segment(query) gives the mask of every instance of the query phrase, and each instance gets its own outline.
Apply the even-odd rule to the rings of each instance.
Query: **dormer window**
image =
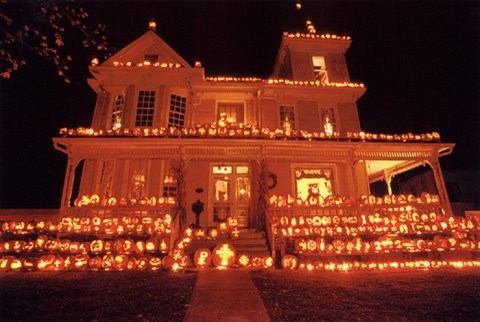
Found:
[[[313,56],[312,59],[313,66],[315,79],[319,81],[323,84],[328,82],[328,76],[326,68],[325,59],[324,57],[317,56]]]
[[[158,54],[150,55],[146,54],[144,57],[144,61],[147,61],[151,63],[149,64],[153,64],[158,62]]]

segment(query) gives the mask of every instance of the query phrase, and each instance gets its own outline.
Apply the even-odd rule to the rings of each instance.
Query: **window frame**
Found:
[[[329,81],[329,75],[327,66],[326,57],[323,55],[312,55],[311,58],[311,62],[312,66],[313,74],[315,81],[319,81],[323,83],[328,83]],[[316,66],[315,63],[315,59],[318,58],[323,59],[324,69],[320,68],[322,67],[320,66]],[[320,71],[322,71],[323,70],[325,72],[325,78],[322,82],[322,79],[318,79],[317,76],[318,73],[320,75]],[[320,67],[318,70],[318,72],[317,71],[317,67]]]
[[[182,129],[186,127],[187,123],[187,114],[188,100],[186,95],[181,95],[175,92],[171,92],[169,96],[169,100],[167,114],[167,119],[166,121],[167,127],[175,126],[178,129]],[[183,124],[181,127],[175,124],[170,124],[170,120],[171,118],[174,120],[180,121],[181,119],[176,117],[175,115],[171,116],[171,114],[176,114],[180,115],[182,114],[177,114],[181,112],[182,111],[172,111],[172,107],[177,107],[173,105],[172,104],[172,100],[174,96],[185,100],[183,110]]]
[[[219,109],[222,104],[229,105],[236,105],[234,104],[242,105],[243,118],[243,122],[239,122],[237,121],[233,123],[240,124],[247,124],[246,102],[245,101],[231,100],[232,101],[226,100],[222,100],[220,101],[216,101],[215,112],[215,121],[218,122],[219,120]]]
[[[278,104],[278,119],[277,117],[279,129],[283,129],[283,126],[284,122],[281,118],[282,108],[289,107],[287,108],[292,108],[293,112],[294,119],[293,123],[290,121],[291,126],[292,130],[297,130],[298,124],[298,122],[296,112],[296,106],[293,104]]]
[[[290,165],[291,181],[291,195],[297,198],[297,184],[295,174],[295,170],[330,170],[333,177],[330,181],[332,186],[332,196],[340,195],[340,194],[345,192],[343,191],[339,191],[340,186],[338,182],[339,178],[337,165],[333,163],[293,163]]]
[[[116,95],[113,102],[112,109],[110,115],[110,124],[109,128],[112,130],[118,130],[122,128],[124,124],[125,109],[126,99],[126,92],[123,90],[120,94]],[[114,124],[116,124],[115,117],[115,116],[118,112],[119,115],[120,125],[118,128],[113,128]],[[122,100],[121,104],[117,103],[121,100],[120,99]]]
[[[144,128],[153,127],[153,124],[155,119],[156,101],[157,91],[155,90],[140,90],[137,92],[136,101],[136,105],[134,121],[134,127],[139,128]],[[149,103],[150,101],[145,102],[145,101],[140,102],[140,98],[142,94],[142,93],[146,93],[148,91],[149,95],[145,97],[151,97],[153,92],[153,105],[151,106],[139,106],[140,103],[145,104]],[[152,111],[151,115],[151,119],[150,122],[145,122],[146,124],[145,125],[143,121],[139,123],[138,123],[137,119],[140,115],[142,117],[144,116],[149,117],[151,113],[143,113],[139,115],[140,110],[144,111],[148,111],[150,110]]]

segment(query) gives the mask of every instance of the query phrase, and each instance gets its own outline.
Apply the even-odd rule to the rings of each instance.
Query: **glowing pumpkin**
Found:
[[[212,260],[214,265],[218,267],[228,267],[232,266],[235,262],[236,258],[236,253],[235,249],[232,244],[226,243],[222,243],[224,244],[220,244],[215,247],[212,253]]]
[[[283,256],[282,261],[282,267],[285,269],[296,269],[298,265],[298,259],[295,255],[287,254]]]
[[[196,250],[194,254],[194,265],[197,267],[202,268],[210,266],[212,259],[211,253],[209,249],[205,248],[201,248],[201,249]]]

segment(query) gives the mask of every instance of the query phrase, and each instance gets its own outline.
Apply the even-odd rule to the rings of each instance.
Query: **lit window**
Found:
[[[158,63],[158,56],[157,54],[151,55],[146,54],[144,57],[144,61],[147,61],[151,63],[152,64],[156,63],[157,61]]]
[[[213,166],[213,174],[231,174],[233,169],[232,166]]]
[[[249,170],[249,167],[247,166],[237,166],[236,169],[237,174],[248,174]]]
[[[332,134],[336,130],[336,126],[335,113],[334,108],[327,108],[322,111],[322,119],[324,130],[328,135],[328,133]]]
[[[228,122],[235,123],[244,123],[244,107],[243,103],[220,103],[218,104],[217,115],[217,119],[219,119],[221,114],[225,113]]]
[[[294,106],[280,106],[279,114],[280,118],[280,126],[282,129],[286,127],[287,120],[289,124],[291,129],[295,129],[295,119]]]
[[[184,128],[185,124],[186,104],[186,99],[187,98],[173,94],[171,96],[169,115],[168,124],[169,127]]]
[[[154,109],[155,103],[155,91],[140,91],[139,93],[137,107],[135,126],[141,127],[145,127],[152,126],[153,122]]]
[[[125,101],[125,93],[116,96],[115,98],[113,107],[112,112],[111,129],[114,130],[120,129],[122,126],[122,122],[124,109]]]
[[[314,56],[313,55],[312,59],[314,70],[315,79],[321,82],[322,83],[327,83],[328,81],[328,76],[326,68],[325,59],[324,57]]]
[[[296,193],[297,197],[303,200],[306,200],[311,197],[324,199],[329,196],[333,195],[333,191],[332,184],[333,180],[332,173],[333,173],[332,169],[320,168],[303,168],[301,169],[295,169],[294,171],[296,188]]]

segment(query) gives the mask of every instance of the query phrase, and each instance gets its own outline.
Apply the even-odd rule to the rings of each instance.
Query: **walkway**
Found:
[[[270,321],[269,317],[256,288],[251,280],[247,270],[237,269],[220,270],[212,269],[208,269],[200,272],[190,301],[190,305],[185,316],[184,321],[258,321]]]

